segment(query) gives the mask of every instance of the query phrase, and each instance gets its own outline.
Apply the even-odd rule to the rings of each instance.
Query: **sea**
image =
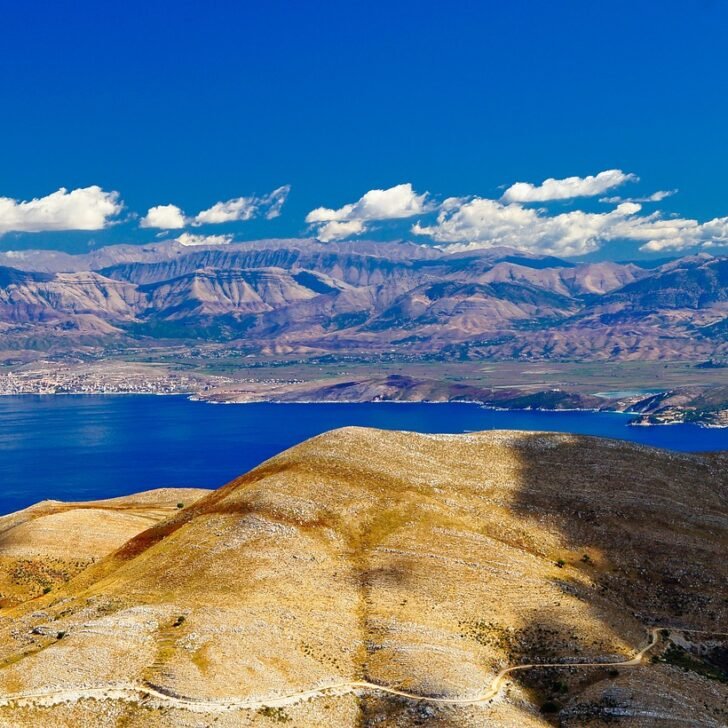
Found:
[[[705,429],[693,425],[629,426],[629,415],[603,412],[500,411],[465,403],[439,404],[420,403],[304,404],[280,404],[268,403],[215,405],[190,400],[183,396],[115,395],[0,396],[0,514],[9,513],[44,499],[75,501],[114,497],[153,488],[178,486],[216,488],[290,446],[330,429],[350,425],[433,433],[460,433],[493,429],[557,431],[609,437],[680,451],[728,450],[728,429]]]

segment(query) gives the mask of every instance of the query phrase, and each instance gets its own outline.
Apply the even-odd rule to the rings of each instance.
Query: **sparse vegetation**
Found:
[[[509,626],[479,620],[472,622],[459,624],[462,630],[461,636],[473,639],[484,646],[497,649],[505,653],[510,662],[519,662],[526,658],[541,660],[553,658],[556,654],[556,648],[562,641],[562,636],[559,630],[549,628],[542,625],[533,625],[520,629],[515,629]]]
[[[710,663],[705,659],[691,653],[679,645],[671,644],[657,660],[680,668],[685,671],[693,672],[709,679],[718,681],[724,683],[728,683],[728,673],[719,667]]]
[[[288,723],[292,722],[292,719],[282,707],[274,707],[264,706],[257,710],[259,715],[270,719],[278,723]]]

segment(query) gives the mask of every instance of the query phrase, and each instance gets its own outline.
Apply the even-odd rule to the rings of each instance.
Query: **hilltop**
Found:
[[[556,721],[568,726],[600,725],[609,719],[624,725],[724,725],[728,716],[725,655],[728,518],[725,455],[682,455],[615,441],[558,434],[497,432],[446,436],[347,428],[318,436],[282,454],[143,531],[51,593],[0,613],[0,725],[244,726],[283,723],[298,726],[544,726]],[[545,663],[605,663],[605,666],[530,669],[495,677],[510,665]]]

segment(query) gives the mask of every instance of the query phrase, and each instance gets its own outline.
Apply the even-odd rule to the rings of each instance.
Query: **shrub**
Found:
[[[277,707],[264,706],[258,709],[259,714],[276,722],[283,723],[291,722],[292,720],[288,715],[283,708]]]

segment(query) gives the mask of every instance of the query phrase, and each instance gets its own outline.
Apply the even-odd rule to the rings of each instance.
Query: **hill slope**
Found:
[[[622,716],[626,725],[652,725],[639,716],[668,716],[676,724],[719,726],[725,722],[726,687],[709,675],[720,675],[720,635],[669,632],[669,639],[685,648],[684,655],[660,636],[650,653],[667,661],[611,670],[607,667],[529,670],[505,676],[501,688],[491,691],[497,673],[509,665],[538,662],[624,662],[646,644],[651,625],[726,632],[728,568],[722,555],[728,542],[725,458],[675,454],[614,441],[555,434],[497,432],[442,436],[347,428],[319,436],[276,457],[137,536],[54,593],[0,614],[0,725],[242,726],[289,722],[297,726],[426,725],[449,726],[547,726],[553,708],[564,725],[584,725]],[[677,653],[692,666],[687,673],[670,666]],[[424,699],[381,692],[374,684]]]
[[[5,607],[33,598],[70,579],[90,564],[115,550],[133,536],[175,513],[179,504],[190,504],[210,492],[204,489],[182,488],[164,488],[122,497],[90,502],[67,503],[56,501],[44,501],[10,515],[0,516],[0,606]]]

